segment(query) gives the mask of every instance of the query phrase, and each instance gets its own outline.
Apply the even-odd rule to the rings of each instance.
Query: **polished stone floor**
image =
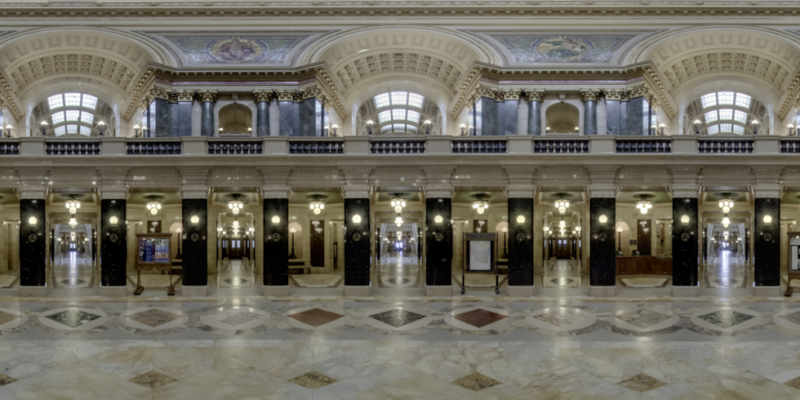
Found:
[[[77,300],[68,298],[0,299],[0,399],[109,399],[180,399],[683,399],[800,399],[800,300],[780,298],[688,299],[679,301],[669,298],[537,298],[525,300],[496,297],[458,296],[446,299],[374,297],[353,299],[338,297],[296,297],[266,300],[262,297],[202,298],[138,298]]]

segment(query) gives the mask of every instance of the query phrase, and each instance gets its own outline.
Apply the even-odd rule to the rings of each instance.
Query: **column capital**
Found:
[[[455,192],[454,188],[447,186],[432,186],[430,187],[423,187],[423,191],[425,195],[426,199],[429,198],[443,198],[452,199]]]
[[[600,89],[587,89],[581,88],[580,91],[581,100],[582,102],[591,101],[597,101],[600,95],[601,91]]]
[[[197,94],[201,102],[210,102],[215,103],[217,99],[218,94],[218,90],[201,90],[203,91],[198,91]]]
[[[751,191],[755,198],[781,198],[782,193],[784,188],[780,185],[758,185],[751,187]]]
[[[545,90],[546,89],[527,89],[525,90],[524,91],[524,95],[527,101],[529,102],[533,101],[537,101],[542,102],[544,98]]]
[[[286,90],[276,91],[275,94],[278,100],[278,101],[282,101],[303,102],[303,92],[296,90],[292,90],[284,89]]]
[[[603,91],[605,99],[608,101],[622,101],[622,99],[626,91],[623,89],[604,89]]]
[[[700,187],[696,185],[672,185],[669,189],[672,198],[698,198],[700,190]]]
[[[174,103],[181,102],[192,102],[195,96],[195,90],[178,90],[172,92],[171,96],[170,101]]]
[[[371,194],[373,189],[371,186],[353,185],[348,185],[340,188],[343,196],[346,199],[369,198]]]
[[[616,199],[619,190],[618,186],[614,185],[593,185],[586,186],[586,190],[589,194],[589,198],[612,198]]]
[[[291,197],[292,192],[292,188],[288,186],[261,186],[262,199],[287,199]]]
[[[269,90],[261,90],[255,89],[257,90],[253,90],[254,100],[256,103],[263,102],[270,102],[271,98],[274,96],[274,92]]]
[[[628,94],[629,98],[644,97],[648,97],[651,93],[650,89],[644,84],[628,89]]]
[[[532,199],[536,191],[536,186],[532,185],[509,185],[505,187],[505,191],[508,199],[515,198],[530,198]]]
[[[169,101],[172,94],[170,90],[164,88],[158,87],[154,87],[150,89],[150,94],[149,98],[151,103],[154,99],[160,99]]]

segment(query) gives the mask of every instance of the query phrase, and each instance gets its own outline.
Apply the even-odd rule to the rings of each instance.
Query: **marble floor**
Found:
[[[227,299],[141,298],[78,300],[66,298],[33,298],[20,302],[14,297],[0,297],[0,399],[108,399],[111,392],[115,399],[620,399],[800,399],[800,300],[789,298],[686,299],[678,301],[668,298],[539,298],[531,299],[461,296],[445,299],[339,298],[290,297],[271,301],[256,296]]]

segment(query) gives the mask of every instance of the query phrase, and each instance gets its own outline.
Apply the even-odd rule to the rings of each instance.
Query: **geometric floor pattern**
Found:
[[[800,301],[713,301],[676,302],[651,298],[558,302],[556,298],[503,303],[494,298],[455,296],[452,301],[378,299],[288,298],[280,301],[210,298],[206,301],[185,302],[178,299],[130,299],[85,303],[56,299],[0,302],[1,312],[9,315],[0,332],[0,399],[340,399],[612,399],[800,399],[800,317]],[[229,333],[211,329],[199,320],[215,307],[226,311],[222,318],[234,325],[262,323],[258,327]],[[148,331],[142,334],[123,329],[125,317],[149,326],[182,323],[180,330]],[[81,331],[48,328],[54,323],[77,328],[98,318],[91,310],[109,315],[100,327]],[[642,332],[615,328],[614,323],[646,329],[658,325],[657,330]],[[37,316],[65,306],[69,310],[48,316],[46,325]],[[725,328],[716,330],[693,325],[693,315],[703,324]],[[164,310],[180,310],[185,314],[180,319]],[[318,330],[296,328],[301,322]],[[413,330],[394,330],[413,323]],[[548,331],[540,326],[552,326],[561,329]],[[125,311],[144,310],[130,316]]]

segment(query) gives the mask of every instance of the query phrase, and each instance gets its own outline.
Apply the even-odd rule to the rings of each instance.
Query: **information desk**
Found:
[[[672,257],[646,256],[616,256],[616,275],[635,274],[657,274],[672,275]]]

